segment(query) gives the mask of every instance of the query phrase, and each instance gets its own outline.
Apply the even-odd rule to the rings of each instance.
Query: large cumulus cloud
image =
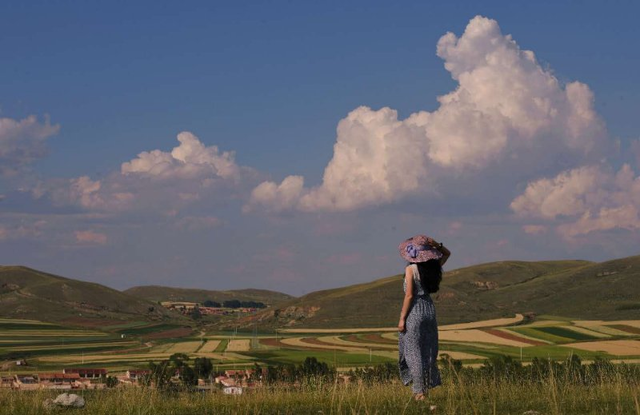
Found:
[[[449,32],[438,41],[437,54],[445,61],[445,67],[459,84],[454,91],[438,98],[440,105],[434,112],[418,112],[401,121],[396,111],[389,108],[376,110],[366,107],[357,108],[338,124],[333,157],[325,169],[322,183],[316,187],[304,187],[304,178],[290,175],[280,183],[265,181],[254,189],[247,209],[322,211],[347,211],[401,200],[411,194],[440,193],[439,184],[454,177],[457,183],[466,183],[500,167],[514,177],[531,178],[548,169],[559,170],[586,160],[595,161],[607,152],[607,136],[604,124],[593,108],[593,94],[587,85],[576,81],[562,85],[554,75],[539,64],[533,52],[520,49],[510,35],[503,35],[496,21],[478,16],[471,20],[460,38]]]

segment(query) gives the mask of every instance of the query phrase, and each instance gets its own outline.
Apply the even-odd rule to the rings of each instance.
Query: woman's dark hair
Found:
[[[418,270],[420,275],[420,280],[423,290],[427,293],[434,293],[438,291],[440,284],[442,280],[442,268],[439,260],[436,259],[432,259],[425,262],[417,263]]]

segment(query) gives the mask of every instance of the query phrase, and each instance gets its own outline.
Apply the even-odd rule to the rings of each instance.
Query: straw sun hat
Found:
[[[444,255],[433,247],[429,245],[427,235],[417,235],[404,241],[398,247],[401,257],[411,263],[425,262],[432,259],[439,259]]]

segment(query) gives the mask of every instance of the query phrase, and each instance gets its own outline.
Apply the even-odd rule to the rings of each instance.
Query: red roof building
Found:
[[[98,379],[104,377],[106,377],[107,373],[108,373],[106,369],[98,368],[68,368],[63,370],[63,374],[78,374],[80,378],[89,379]]]

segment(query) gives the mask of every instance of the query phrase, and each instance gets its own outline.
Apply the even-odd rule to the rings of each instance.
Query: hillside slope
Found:
[[[116,324],[121,321],[142,320],[158,321],[182,319],[182,317],[173,314],[155,304],[98,284],[61,277],[20,266],[0,266],[0,316],[7,318],[35,319],[41,321],[63,323],[80,326],[107,325]]]
[[[295,297],[282,293],[268,290],[250,289],[220,291],[197,289],[191,289],[157,286],[138,286],[127,289],[123,292],[126,294],[151,301],[155,302],[162,301],[184,301],[201,303],[207,300],[216,301],[221,303],[228,300],[251,301],[261,302],[267,305],[271,305],[294,299]]]
[[[474,321],[513,315],[519,313],[550,314],[582,319],[640,318],[640,284],[636,284],[640,276],[640,255],[601,263],[585,261],[543,261],[539,262],[505,261],[484,264],[458,269],[445,273],[440,292],[432,295],[436,305],[439,323],[444,324]],[[402,275],[396,275],[371,282],[342,288],[315,292],[282,304],[275,308],[238,322],[240,326],[258,323],[264,327],[305,327],[312,328],[369,327],[396,326],[402,301]]]
[[[584,319],[640,319],[640,255],[598,263],[594,263],[546,275],[515,285],[506,287],[485,293],[483,298],[501,307],[522,312],[532,311],[538,314],[549,314]]]

